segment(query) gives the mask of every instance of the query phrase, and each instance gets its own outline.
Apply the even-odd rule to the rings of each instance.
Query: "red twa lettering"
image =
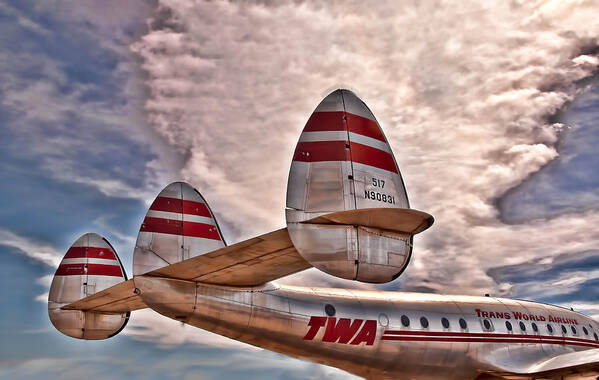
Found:
[[[306,335],[305,335],[303,339],[306,340],[313,340],[315,336],[318,332],[322,326],[324,326],[327,319],[326,317],[322,317],[312,316],[309,321],[307,325],[311,327],[310,328]]]
[[[357,345],[364,342],[368,345],[373,345],[375,340],[376,334],[377,325],[375,320],[367,320],[363,327],[355,338],[350,344]]]
[[[325,342],[337,342],[346,344],[356,333],[359,328],[362,324],[363,320],[361,319],[356,319],[351,323],[351,319],[345,318],[340,318],[336,324],[336,318],[331,316],[328,320],[326,328],[325,333],[322,339]]]
[[[349,343],[353,345],[358,345],[362,343],[366,343],[366,345],[373,345],[376,338],[377,324],[376,320],[367,320],[357,319],[353,320],[348,318],[341,318],[338,320],[334,317],[328,317],[311,316],[307,326],[311,327],[303,338],[305,340],[313,340],[320,330],[326,323],[326,328],[322,338],[322,342],[329,342],[345,344]]]

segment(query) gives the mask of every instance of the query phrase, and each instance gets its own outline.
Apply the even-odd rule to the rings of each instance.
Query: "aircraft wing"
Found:
[[[205,283],[232,286],[254,286],[307,269],[311,267],[299,254],[293,246],[286,228],[284,228],[198,256],[147,273],[144,275],[195,281]],[[118,313],[140,309],[146,307],[139,295],[135,294],[134,280],[129,280],[62,307],[63,310],[79,310],[112,313]]]
[[[284,228],[198,256],[155,270],[146,274],[150,276],[165,277],[184,280],[188,280],[211,284],[230,286],[255,286],[313,267],[299,255],[290,239],[287,229]]]
[[[594,378],[599,375],[599,348],[590,350],[573,352],[556,356],[537,364],[530,369],[530,374],[540,378],[558,378],[556,379],[571,378],[568,376],[589,376],[589,378]]]
[[[121,313],[146,308],[145,304],[139,296],[135,292],[135,287],[132,279],[125,281],[70,304],[64,306],[60,309],[67,310],[77,310],[98,312],[105,313]]]
[[[477,380],[502,378],[509,379],[519,378],[526,379],[592,379],[599,378],[599,348],[588,350],[571,352],[552,357],[524,367],[520,369],[507,366],[492,373],[492,378],[483,373]],[[503,367],[500,364],[499,368]]]

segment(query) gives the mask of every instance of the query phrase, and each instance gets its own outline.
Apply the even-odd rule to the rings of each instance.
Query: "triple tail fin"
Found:
[[[226,245],[214,216],[207,203],[200,193],[190,185],[184,182],[173,182],[167,186],[160,192],[151,205],[140,228],[135,248],[133,262],[133,274],[136,276],[222,248]]]
[[[107,314],[92,311],[60,309],[64,306],[104,290],[127,280],[126,273],[115,250],[105,238],[95,233],[87,233],[78,238],[68,250],[56,271],[49,292],[48,305],[49,317],[55,328],[64,334],[76,338],[90,340],[106,339],[117,334],[124,328],[128,321],[130,314],[129,312]]]

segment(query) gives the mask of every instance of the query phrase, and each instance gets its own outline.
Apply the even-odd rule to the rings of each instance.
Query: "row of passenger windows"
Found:
[[[401,322],[404,327],[410,327],[410,320],[408,316],[402,314],[401,318]],[[429,320],[424,316],[420,318],[420,323],[422,328],[429,328]],[[492,330],[492,324],[488,319],[484,319],[483,324],[484,328],[489,331]],[[447,329],[450,327],[450,323],[448,319],[442,316],[441,321],[442,326]],[[466,319],[460,318],[458,322],[461,329],[466,329],[467,327]],[[508,331],[513,331],[513,324],[509,321],[505,321],[505,326]],[[539,332],[539,327],[535,322],[531,322],[531,327],[534,332]],[[546,327],[548,333],[553,334],[555,330],[551,324],[547,324]],[[526,324],[521,321],[518,324],[521,331],[526,332]],[[562,334],[568,334],[567,326],[561,325]],[[570,327],[572,334],[577,335],[577,330],[575,326],[571,325]],[[585,335],[589,336],[589,331],[584,325],[582,329]],[[599,341],[599,337],[597,333],[593,333],[593,336],[596,341]]]

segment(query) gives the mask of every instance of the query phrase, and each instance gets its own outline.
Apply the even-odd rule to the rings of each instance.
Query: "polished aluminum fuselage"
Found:
[[[430,294],[294,287],[271,284],[262,287],[239,289],[156,277],[138,276],[134,281],[145,303],[159,313],[186,323],[236,340],[295,357],[335,367],[366,378],[473,379],[482,373],[499,373],[503,372],[526,373],[538,362],[561,354],[599,347],[594,334],[599,331],[599,325],[588,317],[560,307],[526,301],[503,299],[491,297],[449,296]],[[402,317],[409,320],[409,326],[402,325]],[[442,319],[446,317],[449,327],[442,326]],[[506,320],[512,325],[512,331],[507,330]],[[548,333],[547,324],[552,325],[553,333]],[[427,328],[420,322],[426,317]],[[460,327],[460,318],[467,324]],[[524,323],[525,331],[521,330],[520,322]],[[539,331],[533,331],[533,321]],[[491,327],[485,326],[485,319]]]

